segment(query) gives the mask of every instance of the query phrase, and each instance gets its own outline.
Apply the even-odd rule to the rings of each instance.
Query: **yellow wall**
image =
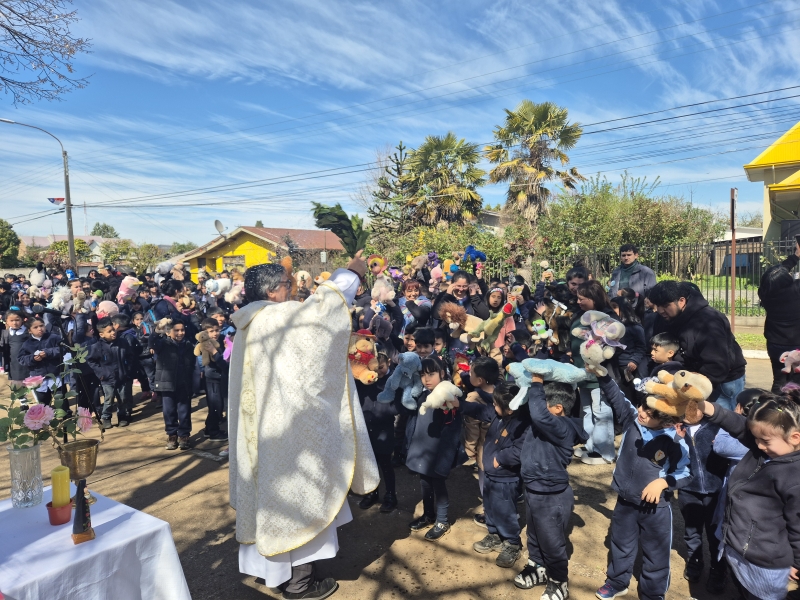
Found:
[[[188,260],[193,281],[197,283],[198,259],[206,259],[206,270],[217,272],[225,270],[225,264],[224,257],[244,256],[245,268],[260,264],[268,263],[275,259],[276,255],[268,243],[246,232],[241,232],[221,245],[214,248],[203,254]]]

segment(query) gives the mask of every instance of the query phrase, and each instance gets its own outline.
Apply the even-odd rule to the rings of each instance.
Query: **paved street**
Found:
[[[138,404],[135,423],[126,429],[115,428],[108,432],[98,458],[98,469],[89,481],[91,489],[169,522],[193,598],[197,600],[228,599],[246,600],[271,597],[266,589],[238,572],[237,549],[234,534],[234,513],[227,504],[228,462],[217,457],[220,445],[201,441],[191,452],[165,451],[162,416],[148,402]],[[357,498],[349,499],[355,520],[339,530],[341,550],[337,558],[319,564],[321,575],[337,577],[342,586],[336,597],[345,599],[422,598],[474,599],[539,598],[536,592],[524,593],[509,583],[516,570],[503,570],[494,565],[494,556],[480,556],[471,549],[471,544],[486,533],[470,521],[478,505],[478,484],[470,469],[457,469],[448,481],[451,499],[451,514],[457,523],[439,545],[425,542],[420,534],[409,535],[407,524],[420,509],[418,481],[403,469],[398,469],[399,510],[389,515],[379,514],[377,506],[365,512],[357,508]],[[592,598],[594,592],[603,582],[607,556],[606,536],[615,498],[609,487],[612,466],[591,467],[577,463],[569,468],[577,500],[572,532],[571,585],[573,599]],[[690,588],[682,577],[683,563],[682,521],[676,509],[672,558],[673,578],[669,598],[709,598],[701,584]],[[768,361],[750,360],[748,367],[748,385],[767,387],[771,380]],[[9,496],[8,455],[0,454],[0,498]],[[193,432],[202,430],[206,406],[202,396],[194,401]],[[58,462],[56,452],[47,444],[43,449],[43,472],[47,475]],[[723,598],[736,597],[730,586]],[[46,518],[44,506],[28,509],[38,511]]]

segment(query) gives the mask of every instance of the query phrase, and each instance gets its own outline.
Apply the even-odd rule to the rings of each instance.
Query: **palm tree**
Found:
[[[486,156],[490,162],[496,165],[490,172],[490,181],[494,183],[509,182],[506,206],[514,212],[535,223],[539,215],[545,210],[552,193],[544,184],[549,181],[557,181],[567,189],[574,190],[578,182],[586,179],[574,167],[559,171],[557,165],[564,166],[570,162],[565,151],[573,148],[583,132],[579,123],[568,123],[568,110],[550,102],[538,104],[524,99],[514,111],[506,109],[505,125],[495,127],[494,135],[497,143],[485,147]]]
[[[460,224],[477,217],[482,207],[482,198],[476,189],[485,183],[486,172],[476,167],[481,158],[477,144],[468,143],[463,139],[458,139],[454,133],[449,132],[444,136],[428,136],[418,148],[409,152],[406,161],[406,171],[401,180],[407,184],[410,192],[406,205],[411,218],[418,225],[437,225],[444,222]]]

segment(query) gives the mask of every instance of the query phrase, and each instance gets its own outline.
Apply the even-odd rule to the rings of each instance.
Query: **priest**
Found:
[[[351,324],[350,307],[367,267],[359,251],[345,269],[338,269],[303,303],[288,301],[293,282],[280,264],[267,264],[250,267],[245,274],[245,296],[249,303],[233,314],[232,321],[237,330],[230,365],[229,411],[230,463],[229,486],[231,506],[236,510],[236,537],[240,544],[239,563],[241,572],[264,579],[266,586],[279,587],[285,599],[327,598],[339,588],[333,577],[321,580],[315,576],[314,561],[334,557],[338,550],[337,527],[353,519],[347,500],[348,490],[365,495],[378,487],[379,475],[347,359]]]

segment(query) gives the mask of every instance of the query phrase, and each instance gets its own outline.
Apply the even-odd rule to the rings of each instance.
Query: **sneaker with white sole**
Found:
[[[588,455],[589,453],[586,448],[585,446],[580,446],[573,449],[573,456],[580,459]]]
[[[528,563],[520,573],[513,580],[515,586],[520,589],[530,589],[537,585],[541,585],[547,583],[548,579],[545,567],[529,559]]]
[[[589,465],[599,465],[610,464],[612,461],[606,459],[596,452],[591,452],[581,458],[581,463]]]
[[[541,597],[541,600],[568,600],[569,596],[568,585],[568,581],[559,582],[552,579],[548,579],[547,586]]]
[[[628,591],[628,587],[621,590],[618,590],[608,583],[607,583],[599,589],[598,589],[595,596],[601,600],[611,600],[615,598],[627,595]]]

